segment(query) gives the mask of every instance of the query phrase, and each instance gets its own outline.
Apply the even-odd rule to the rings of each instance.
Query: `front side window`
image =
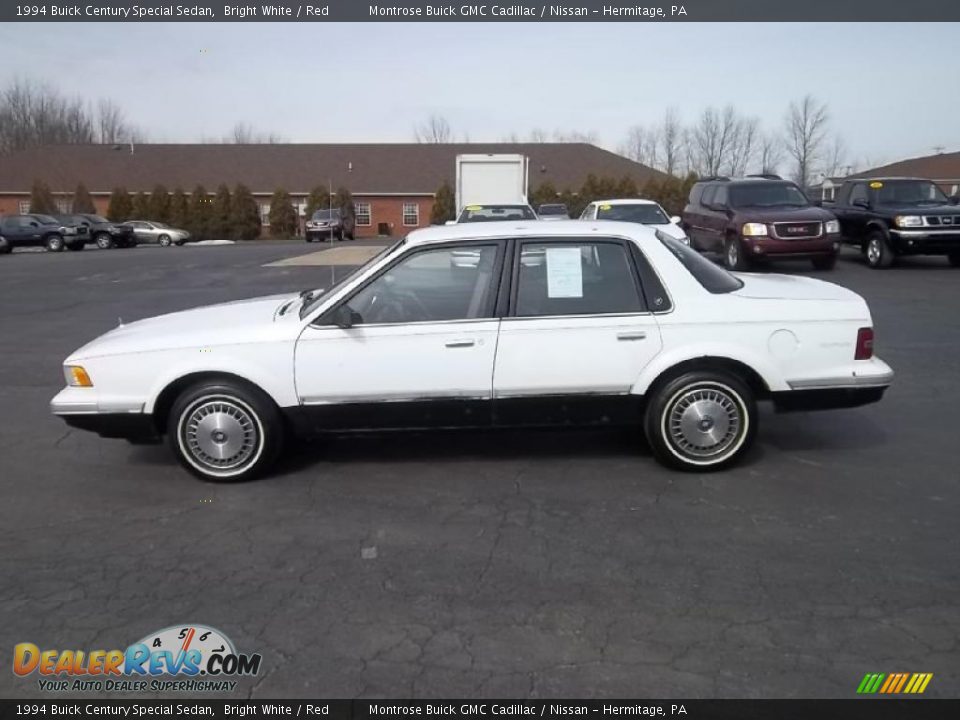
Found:
[[[416,203],[404,203],[402,210],[402,221],[404,226],[409,227],[415,227],[419,225],[419,205]]]
[[[645,312],[633,268],[624,246],[617,242],[541,243],[523,243],[520,252],[515,315],[522,317]]]
[[[356,202],[354,207],[355,213],[355,223],[357,226],[366,227],[372,224],[371,206],[369,202]]]
[[[860,202],[866,202],[868,198],[865,184],[859,183],[854,185],[851,191],[849,201],[850,205]]]
[[[743,282],[725,270],[703,256],[695,250],[660,231],[655,232],[661,241],[680,263],[708,292],[715,294],[722,294],[736,291],[743,287]]]
[[[497,253],[497,245],[440,248],[415,252],[394,265],[353,296],[347,303],[348,307],[361,317],[356,324],[373,324],[452,321],[489,317],[492,313],[495,262]]]

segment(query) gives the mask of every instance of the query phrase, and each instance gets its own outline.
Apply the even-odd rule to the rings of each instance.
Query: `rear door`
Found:
[[[507,425],[529,424],[600,423],[635,418],[638,399],[628,393],[643,369],[663,347],[654,315],[647,309],[634,263],[625,240],[610,238],[544,240],[517,240],[513,254],[509,311],[501,322],[493,379],[495,423]]]

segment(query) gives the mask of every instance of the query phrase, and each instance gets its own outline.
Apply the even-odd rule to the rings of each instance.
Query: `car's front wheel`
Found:
[[[755,436],[758,422],[755,399],[752,391],[744,382],[727,373],[708,371],[690,371],[670,380],[656,389],[648,402],[645,419],[645,430],[648,441],[657,459],[668,466],[690,471],[715,470],[732,464],[748,450]]]
[[[200,478],[216,482],[236,482],[250,479],[264,472],[276,461],[283,443],[283,426],[279,411],[271,399],[260,390],[227,380],[198,383],[184,391],[173,404],[168,420],[168,438],[174,452],[185,467]]]
[[[45,246],[48,251],[53,252],[61,252],[64,248],[64,241],[62,236],[58,234],[50,234],[45,241]]]
[[[164,234],[159,236],[158,241],[160,246],[167,247],[171,245],[171,239],[169,235]]]
[[[879,269],[889,268],[893,263],[895,258],[893,250],[883,233],[878,230],[873,230],[867,237],[865,245],[865,254],[868,265],[872,268]]]
[[[97,247],[102,250],[107,250],[115,247],[115,242],[111,236],[107,233],[100,233],[96,236],[95,240]]]
[[[729,237],[726,242],[724,250],[724,261],[727,268],[734,271],[745,271],[749,269],[749,262],[744,252],[740,242],[736,237]]]

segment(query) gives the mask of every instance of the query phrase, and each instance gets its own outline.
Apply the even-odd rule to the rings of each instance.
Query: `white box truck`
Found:
[[[528,168],[529,162],[526,156],[518,154],[464,154],[456,156],[456,183],[455,188],[457,212],[458,216],[466,205],[510,205],[527,204]]]

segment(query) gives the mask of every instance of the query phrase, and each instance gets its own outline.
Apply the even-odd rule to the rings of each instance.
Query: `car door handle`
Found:
[[[627,341],[642,340],[646,338],[646,331],[632,331],[630,332],[622,332],[617,334],[617,339],[620,341]]]
[[[456,348],[471,347],[475,345],[475,340],[471,339],[459,339],[455,340],[451,340],[445,343],[446,348]]]

